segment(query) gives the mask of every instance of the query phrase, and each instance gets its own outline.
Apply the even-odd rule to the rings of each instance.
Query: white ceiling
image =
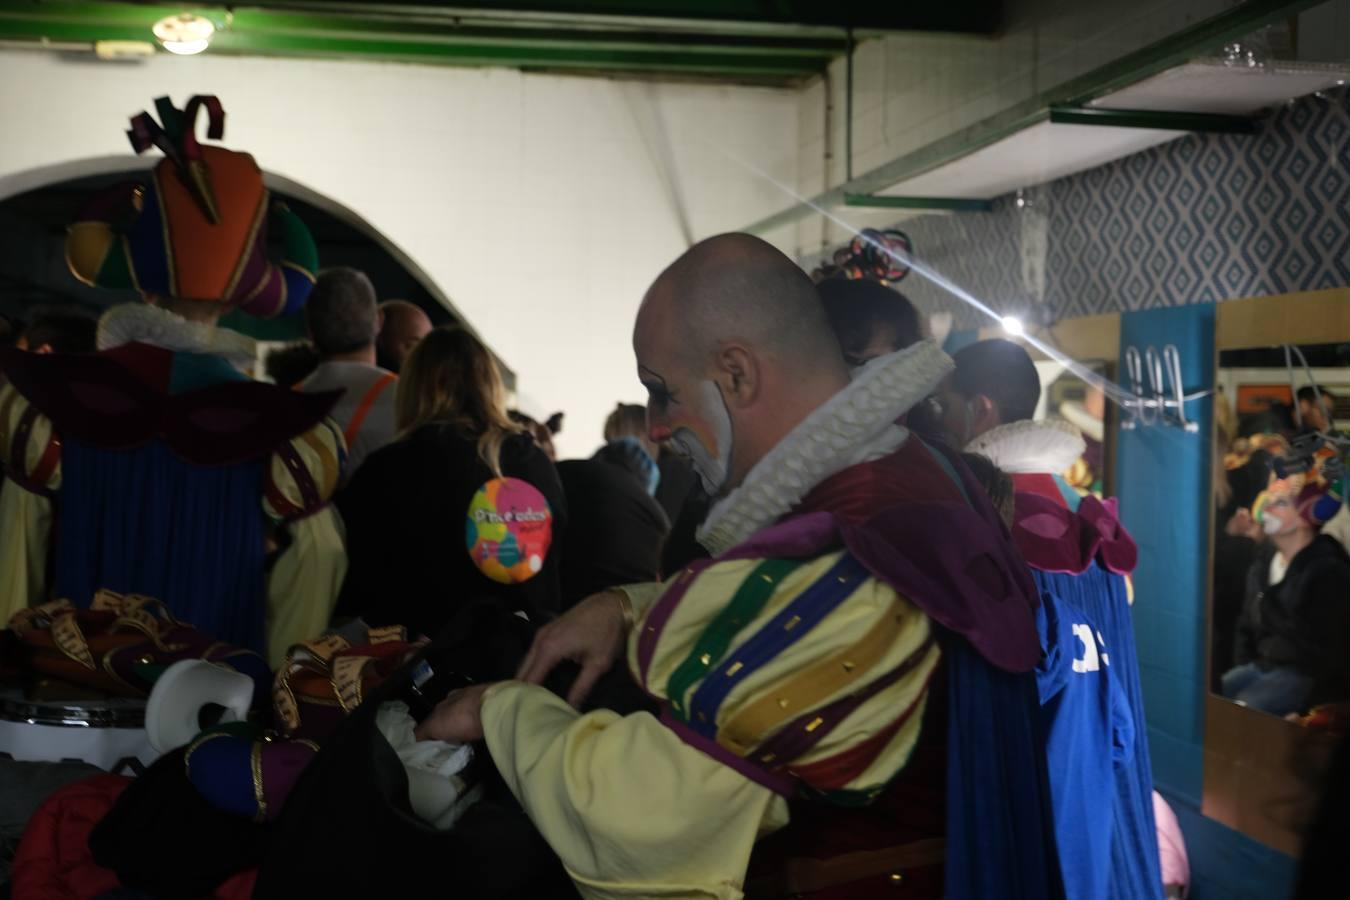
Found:
[[[1052,124],[1047,121],[1030,127],[961,158],[876,192],[880,195],[987,199],[1083,171],[1180,137],[1187,132],[1104,126]],[[1258,68],[1234,68],[1213,61],[1184,64],[1092,102],[1091,106],[1121,109],[1236,114],[1253,114],[1272,105],[1345,83],[1350,73],[1345,67],[1280,63]]]

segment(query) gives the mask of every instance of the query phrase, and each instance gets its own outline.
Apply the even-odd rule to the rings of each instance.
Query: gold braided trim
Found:
[[[365,668],[375,662],[374,657],[364,656],[346,656],[336,659],[333,668],[333,684],[336,695],[345,712],[349,714],[359,707],[363,699],[363,683],[362,676]]]
[[[401,625],[389,625],[368,629],[368,644],[375,645],[397,641],[407,641],[406,627]]]
[[[62,612],[52,619],[50,630],[54,641],[59,650],[71,659],[92,670],[96,671],[97,667],[87,642],[76,620],[74,609]]]
[[[262,776],[261,759],[262,742],[254,740],[251,750],[251,771],[257,810],[254,816],[254,821],[260,823],[266,821],[266,802],[264,797]]]
[[[854,685],[886,657],[909,625],[916,623],[917,611],[898,597],[861,639],[795,674],[790,678],[769,688],[757,699],[738,710],[718,730],[718,743],[735,753],[745,755],[775,729],[801,715],[806,711]],[[919,652],[923,634],[912,652]]]
[[[270,200],[269,191],[263,190],[246,238],[234,269],[220,298],[227,299],[232,296],[237,287],[247,263],[251,259],[256,243],[259,230],[265,217]]]
[[[33,607],[24,608],[14,613],[8,624],[8,628],[20,636],[35,628],[49,627],[48,625],[36,624],[38,619],[50,620],[63,612],[73,610],[71,603],[66,599],[58,599]]]

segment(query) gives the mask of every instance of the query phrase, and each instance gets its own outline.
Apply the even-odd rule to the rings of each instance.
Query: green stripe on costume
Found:
[[[802,565],[802,561],[770,559],[758,564],[743,581],[730,601],[707,626],[684,661],[673,672],[667,684],[666,695],[676,718],[687,723],[687,712],[684,706],[684,697],[691,688],[705,677],[712,667],[721,662],[737,633],[758,616],[783,580]]]

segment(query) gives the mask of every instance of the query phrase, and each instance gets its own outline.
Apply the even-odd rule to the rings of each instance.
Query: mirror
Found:
[[[1216,309],[1210,560],[1209,634],[1205,712],[1202,813],[1283,853],[1298,857],[1308,816],[1319,800],[1322,767],[1350,723],[1345,667],[1350,661],[1350,640],[1341,611],[1350,608],[1350,575],[1336,537],[1350,512],[1333,507],[1339,487],[1335,459],[1345,454],[1341,436],[1350,426],[1350,288],[1222,302]],[[1298,391],[1313,384],[1325,389],[1320,412],[1314,397],[1299,405]],[[1329,499],[1319,507],[1317,495],[1324,486]],[[1318,546],[1307,555],[1314,532]],[[1249,604],[1253,614],[1238,622]],[[1243,628],[1241,655],[1236,643]],[[1305,528],[1316,519],[1321,528]]]
[[[1057,418],[1066,420],[1080,431],[1086,446],[1084,453],[1068,472],[1062,473],[1070,485],[1081,493],[1090,493],[1098,497],[1111,496],[1112,467],[1108,458],[1109,406],[1101,389],[1089,383],[1055,360],[1036,360],[1036,366],[1043,387],[1035,419]],[[1086,369],[1104,378],[1112,378],[1111,366],[1101,359],[1080,362]]]
[[[1213,548],[1210,688],[1225,698],[1252,709],[1315,726],[1334,715],[1336,705],[1350,700],[1350,510],[1341,503],[1343,462],[1350,448],[1350,343],[1323,343],[1220,349],[1214,401],[1216,423],[1214,497],[1216,513]]]

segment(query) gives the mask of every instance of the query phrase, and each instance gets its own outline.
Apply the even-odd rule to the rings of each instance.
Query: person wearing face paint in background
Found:
[[[1319,704],[1350,699],[1350,567],[1350,557],[1338,541],[1319,532],[1316,511],[1325,489],[1296,475],[1274,482],[1255,504],[1255,517],[1268,541],[1249,572],[1246,601],[1238,622],[1234,652],[1235,666],[1221,676],[1223,696],[1276,715],[1301,712]]]
[[[639,376],[649,393],[650,439],[682,448],[715,503],[698,536],[713,558],[693,564],[662,584],[635,585],[589,598],[540,631],[516,681],[472,688],[448,698],[418,728],[422,738],[485,739],[495,765],[587,898],[676,897],[950,898],[954,900],[1037,900],[1062,897],[1049,820],[1044,757],[1037,733],[1035,591],[982,490],[951,453],[931,447],[895,422],[949,371],[951,361],[930,341],[878,360],[852,382],[810,280],[779,251],[748,235],[725,235],[697,244],[657,279],[639,310],[634,336]],[[575,705],[625,648],[634,675],[662,704],[660,716],[578,712],[535,685],[564,658],[583,665],[569,698]]]

